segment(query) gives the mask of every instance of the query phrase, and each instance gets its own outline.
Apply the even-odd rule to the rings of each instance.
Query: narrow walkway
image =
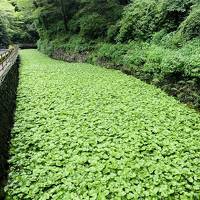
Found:
[[[146,84],[132,77],[127,76],[118,71],[110,70],[87,64],[72,64],[50,59],[34,50],[25,50],[21,52],[20,84],[18,90],[17,106],[15,124],[12,134],[10,169],[9,183],[6,189],[7,193],[7,199],[50,199],[71,200],[94,199],[102,200],[137,199],[191,199],[200,193],[200,115],[173,99],[154,87]]]

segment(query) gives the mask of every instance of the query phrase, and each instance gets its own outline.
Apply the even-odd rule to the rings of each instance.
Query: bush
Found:
[[[182,23],[180,27],[179,34],[183,34],[184,37],[188,40],[190,40],[196,37],[200,37],[200,4],[198,4],[198,5],[194,7],[190,14],[183,23]]]
[[[83,38],[78,35],[68,36],[62,35],[64,36],[55,36],[54,40],[39,40],[37,44],[40,51],[48,55],[50,55],[55,51],[59,49],[61,49],[68,52],[75,53],[79,53],[92,50],[94,47],[94,42],[89,42],[84,38]]]
[[[116,38],[119,31],[119,27],[120,28],[118,23],[114,25],[111,25],[107,31],[107,38],[106,38],[108,42],[112,42],[112,43],[116,42]]]
[[[173,37],[169,36],[167,40],[165,35],[161,40],[163,45],[153,44],[155,43],[135,42],[131,42],[128,44],[115,44],[101,43],[96,46],[96,51],[92,53],[91,59],[93,63],[97,62],[101,64],[111,65],[118,66],[123,66],[131,70],[135,70],[140,73],[144,73],[151,74],[153,78],[159,78],[159,80],[163,79],[164,77],[174,73],[181,74],[186,77],[198,77],[200,74],[200,42],[198,39],[188,42],[180,48],[175,47],[173,43]],[[167,41],[169,41],[172,43],[167,45]]]
[[[37,45],[39,50],[44,53],[50,56],[51,55],[53,51],[53,47],[52,42],[46,39],[47,40],[40,40],[42,39],[38,40]]]
[[[153,76],[159,75],[161,74],[163,70],[162,66],[162,62],[165,56],[172,53],[171,52],[172,50],[167,49],[161,46],[153,45],[152,44],[148,50],[147,49],[146,56],[147,56],[146,61],[144,65],[143,71],[151,72],[155,75]]]
[[[191,7],[197,3],[197,0],[171,0],[167,1],[159,0],[135,0],[125,9],[124,14],[120,22],[120,30],[117,38],[119,41],[138,40],[150,40],[152,36],[155,32],[159,32],[160,30],[165,29],[169,33],[177,30],[180,24],[184,21],[188,14],[191,9]],[[191,21],[190,18],[194,18],[195,15],[197,24],[199,20],[197,18],[198,12],[196,12],[193,16],[188,18],[189,21]],[[196,30],[191,29],[195,32]]]
[[[96,13],[92,13],[94,14],[83,16],[80,20],[80,35],[83,37],[90,39],[96,39],[100,37],[105,37],[107,29],[107,25],[106,21],[104,17]]]
[[[140,65],[141,67],[146,61],[146,52],[149,46],[149,44],[148,43],[140,42],[130,42],[128,46],[128,50],[126,54],[124,55],[123,60],[123,64],[127,66],[138,66],[140,69]]]
[[[168,32],[171,32],[176,31],[179,26],[185,19],[188,15],[191,9],[192,5],[194,5],[196,4],[198,0],[169,0],[165,1],[160,1],[157,3],[161,5],[162,15],[162,26],[160,27],[164,27]]]
[[[70,37],[70,39],[61,46],[65,49],[63,50],[65,50],[69,52],[76,52],[80,53],[85,51],[89,51],[93,48],[94,48],[92,44],[94,43],[89,41],[88,41],[84,38],[83,38],[78,35],[73,35],[75,36]]]
[[[152,37],[151,43],[158,45],[160,44],[163,39],[167,34],[167,31],[164,29],[161,30],[153,34]]]
[[[180,72],[185,76],[193,76],[198,77],[200,74],[200,65],[199,58],[200,51],[199,40],[195,40],[188,43],[181,48],[177,50],[170,53],[167,53],[166,56],[165,55],[161,64],[163,68],[163,70],[162,71],[166,73]]]
[[[171,73],[179,73],[183,75],[184,76],[191,76],[198,77],[200,74],[200,44],[199,40],[194,40],[190,42],[185,44],[182,48],[177,49],[173,49],[167,48],[163,46],[151,45],[151,46],[147,52],[147,57],[146,62],[144,66],[144,70],[153,72],[156,76],[156,74],[160,74],[163,76],[165,76]]]
[[[97,45],[95,53],[91,56],[93,56],[93,61],[95,62],[99,62],[103,64],[107,64],[122,65],[123,63],[123,59],[125,54],[127,53],[128,49],[128,45],[120,44],[115,44],[101,43]]]
[[[155,17],[159,14],[157,6],[158,4],[156,0],[135,0],[134,2],[129,5],[125,11],[121,21],[120,22],[120,29],[119,33],[117,37],[117,40],[122,41],[127,41],[133,39],[146,39],[150,38],[151,34],[157,30],[157,27],[160,20],[159,17]]]

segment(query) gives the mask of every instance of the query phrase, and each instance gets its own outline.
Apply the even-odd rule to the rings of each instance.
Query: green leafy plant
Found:
[[[117,71],[109,70],[87,64],[71,64],[60,61],[53,60],[34,50],[21,51],[21,60],[20,83],[17,96],[17,104],[14,127],[12,131],[12,136],[10,154],[10,169],[8,185],[6,188],[7,200],[30,199],[66,199],[70,200],[79,199],[119,199],[123,200],[130,199],[196,199],[200,193],[200,170],[199,149],[200,117],[198,113],[181,104],[158,89],[139,80],[125,75]]]

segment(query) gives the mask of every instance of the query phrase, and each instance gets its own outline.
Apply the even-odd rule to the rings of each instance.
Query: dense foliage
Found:
[[[113,26],[120,17],[122,12],[124,1],[113,0],[109,1],[96,0],[92,0],[85,1],[77,0],[63,1],[65,0],[55,1],[44,1],[38,0],[35,1],[36,7],[35,13],[38,14],[38,18],[37,23],[41,41],[48,39],[50,41],[55,39],[55,37],[64,37],[66,42],[72,35],[78,34],[81,37],[85,38],[89,40],[94,40],[99,38],[104,39],[107,35],[108,28]]]
[[[101,1],[97,0],[87,1],[77,0],[63,1],[65,0],[55,1],[37,0],[33,8],[37,21],[37,26],[40,36],[38,47],[41,51],[49,55],[53,55],[61,50],[69,55],[69,61],[73,60],[69,54],[74,55],[80,54],[90,56],[84,59],[90,62],[112,66],[121,69],[126,69],[139,78],[160,86],[167,83],[164,87],[167,92],[176,96],[182,101],[193,105],[200,108],[200,104],[199,89],[198,85],[200,81],[199,79],[200,65],[199,60],[200,50],[199,46],[200,42],[200,18],[200,5],[198,0],[137,0],[131,1],[107,0]],[[60,54],[59,58],[64,57]]]
[[[12,41],[29,41],[38,39],[33,29],[35,24],[40,37],[38,44],[38,48],[43,52],[51,55],[60,49],[71,54],[92,52],[92,56],[85,60],[99,63],[108,61],[109,65],[122,66],[138,73],[142,74],[147,73],[143,76],[150,76],[153,82],[163,82],[164,77],[179,74],[184,77],[191,79],[199,77],[200,66],[198,61],[199,49],[200,5],[198,0],[136,0],[132,1],[126,0],[50,0],[29,0],[10,0],[13,7],[8,10],[14,9],[18,17],[14,19],[24,23],[14,23],[16,29],[12,28],[7,31]],[[103,51],[110,58],[105,58],[102,54]],[[200,107],[200,101],[195,99],[198,103]],[[12,22],[9,27],[13,27]],[[8,20],[9,22],[14,20]]]
[[[200,194],[199,125],[200,118],[198,114],[169,97],[154,87],[115,71],[102,69],[88,64],[69,64],[52,60],[38,52],[29,50],[22,52],[22,64],[15,122],[12,137],[9,182],[6,189],[7,195],[7,200],[30,199],[97,199],[101,200],[108,199],[118,200],[135,199],[198,199]],[[160,87],[180,100],[200,109],[200,5],[199,0],[0,0],[0,48],[12,43],[37,43],[39,50],[52,57],[69,61],[85,61],[115,68]]]
[[[152,86],[116,71],[108,70],[87,64],[71,64],[53,60],[33,50],[26,50],[21,53],[22,60],[15,121],[15,125],[12,134],[11,158],[10,162],[11,168],[7,189],[7,200],[28,199],[66,199],[70,200],[81,199],[97,199],[101,200],[112,199],[192,199],[198,198],[200,189],[200,162],[199,158],[200,154],[199,148],[200,118],[198,114]]]
[[[4,24],[0,18],[0,48],[7,48],[9,41],[8,40],[8,36],[6,30],[6,28]]]
[[[130,40],[146,40],[150,41],[155,33],[160,31],[165,32],[165,35],[172,33],[175,35],[179,35],[180,39],[185,39],[189,40],[199,36],[199,4],[198,0],[171,0],[167,1],[163,0],[144,0],[126,1],[112,0],[108,1],[106,0],[102,1],[96,0],[88,1],[74,0],[66,1],[62,0],[58,1],[52,0],[53,1],[35,0],[33,8],[37,16],[37,24],[40,35],[42,41],[47,39],[49,42],[56,39],[56,37],[64,37],[66,44],[72,36],[76,35],[89,41],[100,40],[112,42],[117,41],[126,42]]]
[[[6,44],[21,43],[19,44],[31,43],[33,44],[37,42],[38,38],[38,35],[33,21],[34,17],[30,12],[32,8],[32,4],[30,1],[22,0],[1,0],[0,5],[0,15],[1,19],[0,24],[0,41],[1,47],[5,42]],[[3,44],[2,42],[3,39]]]
[[[192,22],[190,18],[194,17],[193,15],[197,16],[197,13],[193,10],[192,6],[197,4],[197,0],[167,0],[169,1],[163,0],[135,0],[129,5],[125,11],[121,21],[120,22],[120,29],[119,34],[117,38],[121,41],[126,41],[131,39],[135,40],[135,39],[139,40],[144,39],[150,39],[154,33],[164,29],[168,32],[176,31],[184,20]],[[194,23],[199,23],[198,18]],[[194,26],[192,23],[188,26]],[[192,9],[192,13],[189,15],[189,14]],[[188,14],[189,16],[188,19],[187,18]]]

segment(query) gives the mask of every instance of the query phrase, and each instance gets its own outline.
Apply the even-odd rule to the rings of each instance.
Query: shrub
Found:
[[[155,17],[159,14],[157,6],[159,4],[156,0],[135,0],[134,2],[129,5],[125,11],[123,16],[120,22],[120,29],[119,33],[117,37],[117,40],[122,41],[127,41],[133,39],[146,39],[150,38],[151,34],[157,30],[157,28],[159,21],[159,17]]]
[[[184,57],[185,61],[185,65],[184,70],[186,75],[188,76],[192,76],[199,77],[200,75],[200,39],[195,39],[185,44],[182,48],[178,50],[178,53],[182,55]]]
[[[120,30],[117,38],[119,41],[138,40],[146,40],[150,39],[154,33],[164,29],[169,33],[177,30],[180,24],[184,21],[188,14],[191,9],[192,5],[196,5],[197,0],[171,0],[167,1],[159,0],[134,0],[125,10],[122,18],[120,22]],[[194,18],[196,15],[196,21],[198,21],[198,12],[195,14],[191,17],[187,20],[191,21],[190,18]]]
[[[123,58],[126,53],[128,50],[128,45],[120,44],[115,44],[101,43],[97,45],[96,50],[96,51],[93,55],[93,61],[95,61],[99,62],[103,64],[107,64],[122,65],[123,63]]]
[[[38,40],[37,45],[39,50],[44,53],[48,55],[51,55],[53,51],[53,47],[52,42],[47,39],[43,40],[39,39],[41,40]]]
[[[108,42],[112,42],[112,43],[116,42],[116,37],[119,31],[119,27],[120,28],[118,23],[114,25],[112,25],[110,26],[107,31],[107,38],[106,38]]]
[[[151,46],[147,52],[147,57],[146,62],[143,69],[149,72],[150,71],[156,74],[160,74],[164,76],[171,73],[179,73],[183,75],[184,76],[193,76],[198,77],[200,74],[200,64],[199,60],[200,50],[200,44],[199,40],[194,40],[188,43],[187,43],[179,49],[175,49],[167,48],[163,46],[151,45]]]
[[[166,55],[171,54],[171,51],[173,50],[170,50],[161,46],[153,45],[152,44],[148,50],[147,49],[146,56],[147,54],[146,62],[145,62],[143,70],[149,72],[151,72],[155,75],[153,76],[159,75],[163,72],[163,68],[162,63],[163,60]]]
[[[200,37],[200,4],[199,4],[195,6],[194,7],[191,12],[190,14],[182,24],[180,25],[179,34],[183,34],[184,37],[188,40],[190,40],[196,37]]]
[[[138,66],[139,69],[146,61],[146,52],[149,46],[149,44],[148,43],[140,42],[130,42],[128,46],[128,50],[126,54],[124,55],[123,60],[124,65],[129,66],[129,67],[132,66]]]
[[[185,19],[188,15],[191,9],[192,5],[194,5],[196,4],[198,0],[168,0],[166,1],[162,1],[158,2],[161,4],[162,9],[162,26],[160,27],[164,27],[168,32],[171,32],[176,31],[179,26]]]
[[[115,44],[101,43],[97,45],[90,59],[93,63],[97,62],[101,64],[120,66],[128,67],[132,70],[136,70],[137,72],[142,73],[152,74],[152,77],[161,79],[170,74],[177,73],[187,77],[198,77],[200,74],[200,43],[197,39],[186,43],[186,44],[179,48],[174,44],[174,34],[170,35],[172,36],[166,35],[161,39],[160,45],[156,43],[154,39],[154,43],[136,42],[131,42],[128,44]]]
[[[164,29],[161,30],[153,34],[152,37],[151,43],[158,45],[160,44],[163,39],[167,34],[167,31]]]
[[[107,25],[106,21],[104,17],[96,13],[92,13],[94,14],[88,15],[81,17],[80,22],[80,35],[83,37],[90,39],[96,39],[100,37],[105,37],[107,29]]]
[[[69,40],[62,45],[63,49],[69,52],[76,52],[80,53],[85,51],[89,51],[94,48],[93,42],[92,41],[88,41],[84,38],[83,38],[78,35],[75,35],[71,36]]]

